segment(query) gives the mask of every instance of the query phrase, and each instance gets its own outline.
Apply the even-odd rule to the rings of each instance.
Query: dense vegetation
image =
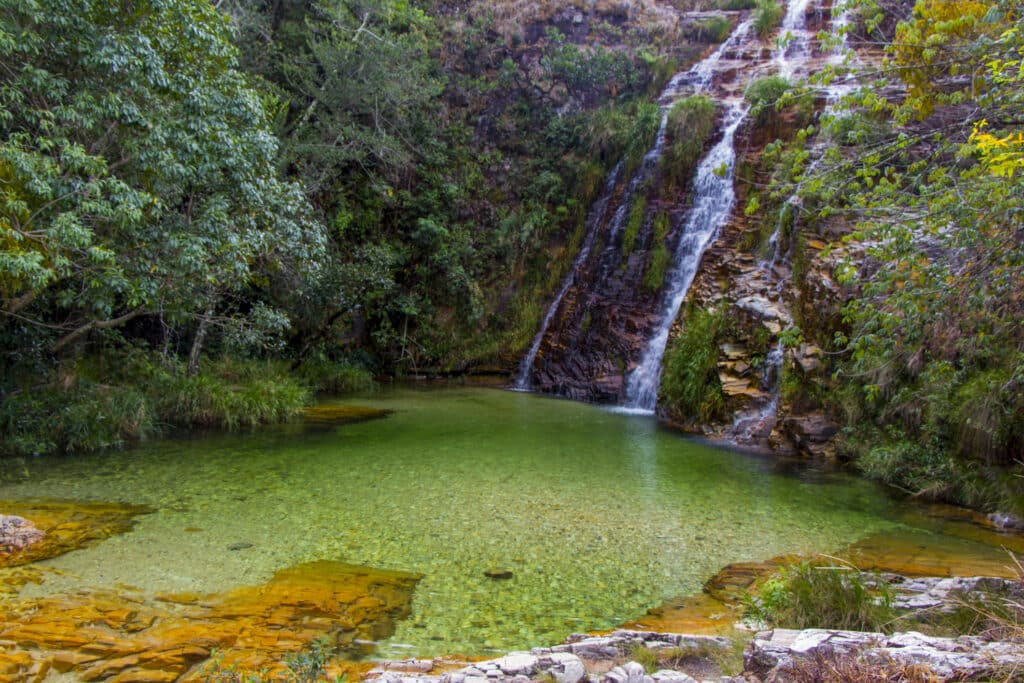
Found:
[[[33,0],[0,2],[0,102],[2,201],[0,208],[0,452],[27,454],[121,443],[168,424],[237,426],[293,415],[315,390],[365,386],[368,373],[445,372],[510,364],[534,333],[543,301],[562,275],[581,239],[585,212],[613,164],[637,165],[659,124],[651,96],[680,63],[690,61],[729,28],[721,19],[679,23],[653,3],[600,3],[587,11],[582,34],[576,8],[480,2],[456,9],[441,2],[345,0],[210,3],[205,0]]]
[[[0,0],[0,453],[15,454],[84,450],[129,440],[168,425],[237,427],[294,415],[315,391],[366,387],[370,373],[437,373],[509,369],[534,332],[547,297],[564,275],[582,240],[587,210],[612,166],[637,167],[661,118],[652,96],[670,75],[728,33],[730,22],[718,16],[683,22],[654,2],[570,4],[365,0],[280,0],[273,2],[182,0]],[[844,452],[866,473],[917,494],[991,507],[1024,508],[1019,459],[1024,450],[1024,234],[1020,213],[1024,157],[1021,123],[1024,34],[1019,3],[921,0],[915,4],[861,0],[850,38],[889,45],[884,63],[862,69],[871,83],[813,125],[813,90],[772,76],[753,82],[746,92],[757,129],[782,139],[766,148],[747,207],[763,241],[780,224],[800,297],[787,344],[816,343],[827,355],[820,372],[784,369],[784,400],[791,406],[826,408],[845,423]],[[711,420],[725,413],[715,369],[715,344],[732,333],[719,313],[694,311],[687,331],[668,350],[663,395],[676,412]],[[695,96],[670,111],[662,175],[668,188],[683,188],[713,130],[714,102]],[[642,286],[656,291],[669,265],[669,216],[653,215],[655,241]],[[768,36],[780,21],[779,3],[721,2],[722,8],[753,8],[758,33]],[[826,302],[804,277],[815,268],[830,270],[840,284]],[[639,206],[624,226],[623,254],[633,251],[647,207]],[[831,243],[816,262],[807,240]]]
[[[1024,447],[1024,308],[1024,225],[1020,215],[1024,186],[1024,153],[1020,117],[1024,37],[1018,3],[945,2],[921,0],[904,16],[902,5],[862,3],[852,39],[891,43],[883,64],[862,69],[872,86],[852,93],[822,121],[820,134],[813,127],[768,146],[759,171],[769,186],[753,197],[747,213],[765,217],[764,237],[782,223],[799,294],[794,335],[829,350],[829,364],[816,374],[788,366],[784,387],[789,404],[825,405],[846,425],[843,451],[865,473],[919,495],[990,508],[1023,509],[1024,497],[1018,470]],[[841,289],[830,294],[814,287],[806,274],[813,268],[832,273]],[[807,251],[808,239],[832,243],[818,258]],[[763,93],[785,90],[785,83],[754,84]]]

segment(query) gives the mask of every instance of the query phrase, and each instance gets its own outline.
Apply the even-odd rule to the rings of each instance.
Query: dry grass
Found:
[[[890,660],[882,662],[866,660],[858,654],[838,654],[823,649],[814,652],[810,657],[797,659],[788,667],[773,674],[765,683],[859,683],[937,683],[944,680],[927,667],[914,664],[903,664]]]

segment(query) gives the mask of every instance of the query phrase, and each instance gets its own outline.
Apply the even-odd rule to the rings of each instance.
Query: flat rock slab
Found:
[[[1024,666],[1024,643],[986,641],[979,637],[937,638],[914,632],[901,633],[889,636],[879,633],[814,629],[802,630],[777,629],[758,634],[748,647],[744,657],[745,671],[764,681],[784,681],[790,679],[801,663],[810,661],[827,662],[854,661],[863,666],[872,667],[893,665],[923,667],[940,680],[976,680],[987,679],[1003,671]]]

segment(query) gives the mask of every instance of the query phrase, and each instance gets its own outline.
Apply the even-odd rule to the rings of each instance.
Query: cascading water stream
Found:
[[[713,53],[687,71],[679,73],[671,79],[657,100],[662,108],[661,122],[653,146],[646,154],[630,181],[610,224],[606,249],[614,249],[614,238],[623,230],[634,194],[659,165],[666,140],[668,111],[685,92],[705,92],[710,85],[717,66],[725,54],[746,38],[752,23],[750,19],[740,23],[727,39],[720,44]],[[587,231],[583,246],[546,313],[526,355],[521,361],[513,387],[517,391],[529,391],[531,387],[531,373],[544,339],[557,313],[559,306],[575,281],[578,273],[590,254],[621,173],[621,161],[610,174],[603,193],[592,207],[588,218]]]
[[[731,215],[735,199],[733,177],[736,155],[734,140],[736,131],[746,116],[747,109],[743,102],[735,101],[730,104],[725,116],[723,137],[702,160],[698,166],[693,191],[694,199],[675,253],[674,265],[666,292],[659,323],[645,350],[640,363],[628,377],[625,408],[651,412],[656,406],[662,361],[670,330],[697,271],[703,253],[719,229]]]
[[[528,391],[530,387],[530,372],[546,333],[562,301],[575,280],[577,273],[591,252],[599,227],[603,220],[608,206],[621,173],[622,163],[620,162],[610,174],[602,194],[592,207],[587,220],[586,235],[581,249],[544,317],[539,332],[535,337],[527,354],[521,362],[513,388],[520,391]]]
[[[735,419],[729,433],[731,440],[738,443],[751,443],[768,437],[776,424],[781,390],[781,371],[784,358],[784,349],[780,342],[765,358],[762,375],[761,389],[770,393],[770,400],[759,409],[742,414]],[[849,22],[846,8],[832,17],[830,24],[830,31],[839,35],[840,41],[832,50],[828,60],[831,65],[838,66],[846,58],[847,46],[846,27]],[[758,264],[762,271],[766,273],[770,281],[780,257],[780,244],[783,222],[780,217],[775,230],[768,241],[769,259]],[[826,103],[822,116],[827,117],[835,114],[842,97],[853,87],[846,83],[830,84],[825,87]],[[826,141],[819,137],[810,151],[812,161],[804,175],[809,177],[822,160]],[[784,206],[783,210],[799,211],[801,206],[800,194],[801,182]]]
[[[779,40],[781,45],[776,49],[774,59],[779,75],[789,80],[793,75],[797,66],[806,63],[810,56],[811,35],[807,29],[806,15],[810,0],[790,0],[781,27]]]
[[[780,342],[766,356],[763,365],[761,389],[769,393],[770,397],[769,401],[761,408],[747,413],[737,418],[734,422],[729,432],[729,438],[736,443],[750,443],[767,438],[771,433],[776,423],[780,398],[782,364],[784,359],[784,348]]]

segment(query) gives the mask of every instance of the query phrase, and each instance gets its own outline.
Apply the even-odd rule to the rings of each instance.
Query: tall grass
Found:
[[[684,330],[672,340],[665,354],[664,367],[660,391],[663,402],[671,412],[684,419],[698,419],[704,423],[722,416],[725,409],[725,398],[717,372],[718,352],[718,337],[723,327],[725,317],[719,312],[710,312],[695,308],[687,312]]]
[[[815,628],[881,632],[891,632],[897,619],[892,590],[881,580],[871,581],[845,563],[823,563],[819,561],[805,561],[782,569],[780,578],[768,580],[757,595],[746,602],[747,615],[776,627],[799,629]]]
[[[666,187],[670,192],[683,187],[692,177],[704,149],[713,134],[716,117],[716,108],[714,102],[709,98],[697,95],[686,98],[675,104],[669,112],[667,128],[668,146],[662,160],[662,171]]]
[[[172,361],[157,362],[145,355],[129,353],[122,357],[122,369],[105,377],[114,384],[100,383],[89,376],[94,364],[84,362],[61,378],[52,378],[44,385],[10,393],[0,404],[0,456],[22,456],[58,453],[74,454],[114,447],[122,447],[169,426],[237,429],[284,421],[296,416],[311,400],[311,392],[301,380],[288,373],[285,364],[260,361],[206,361],[197,376],[189,377],[182,362]]]
[[[754,14],[753,27],[757,36],[763,40],[767,39],[780,24],[785,13],[785,11],[782,4],[773,0],[758,0]]]

